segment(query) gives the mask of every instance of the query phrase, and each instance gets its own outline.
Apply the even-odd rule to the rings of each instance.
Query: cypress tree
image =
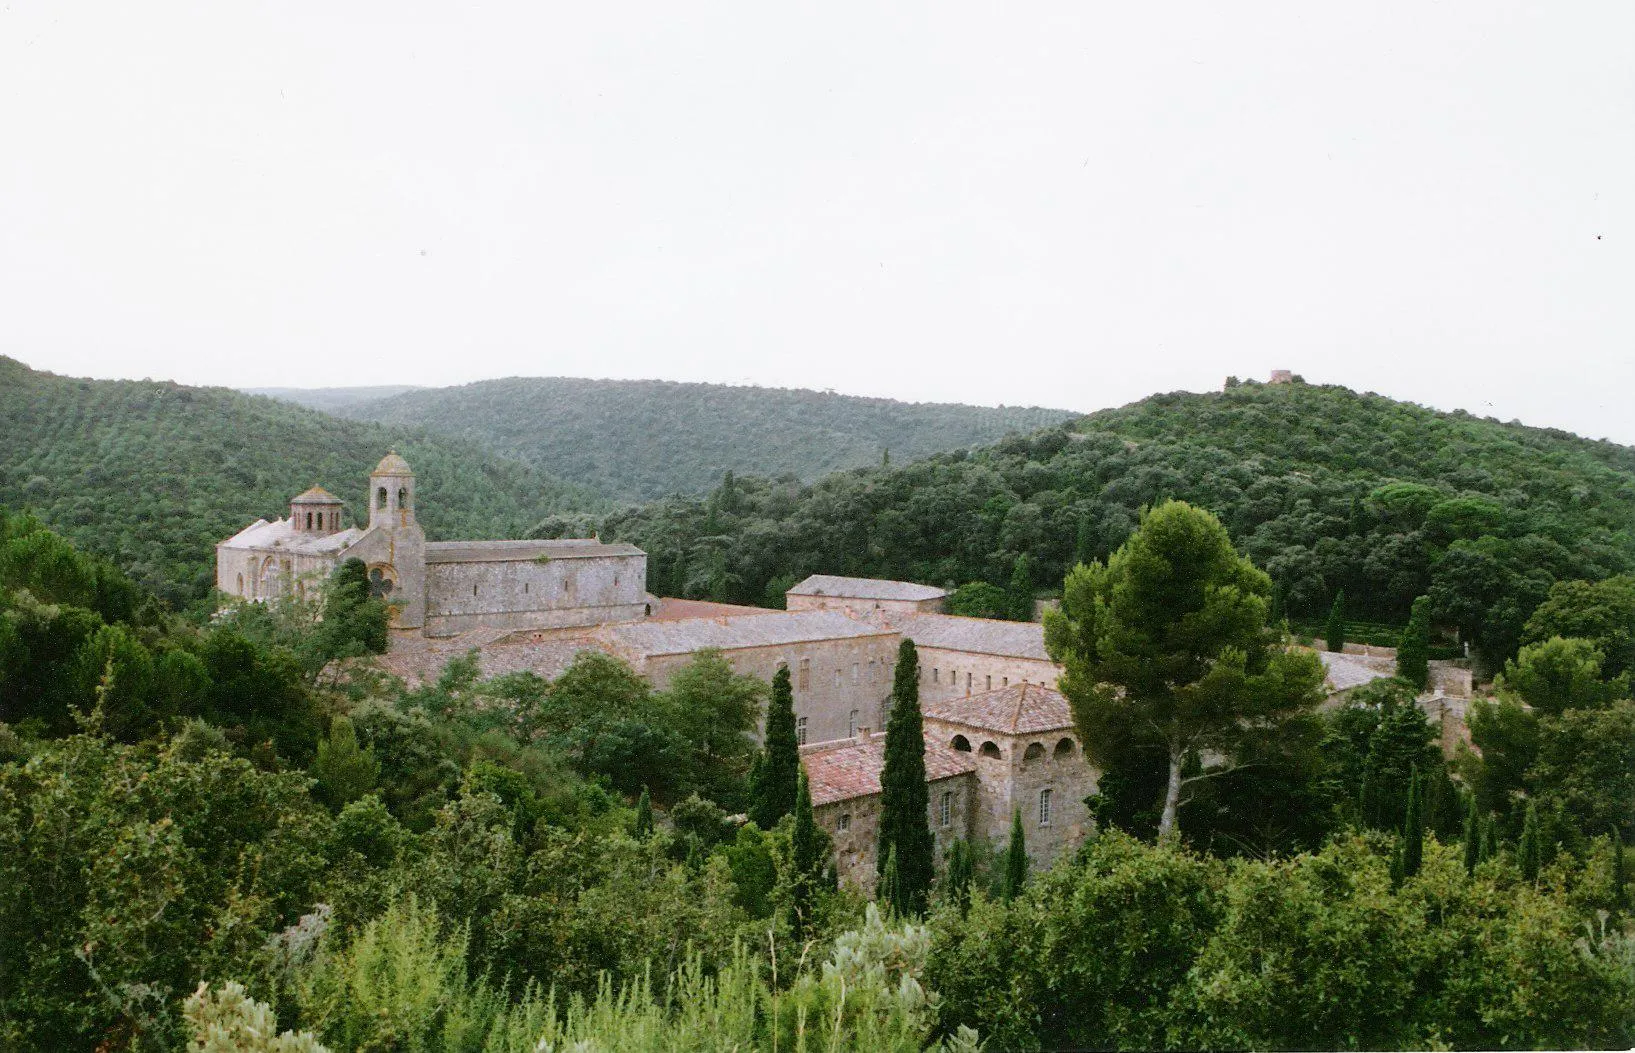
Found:
[[[1402,873],[1403,878],[1412,877],[1419,872],[1423,857],[1422,782],[1417,766],[1411,771],[1408,800],[1402,833],[1403,854]]]
[[[1013,820],[1004,860],[1001,894],[1004,900],[1010,901],[1022,891],[1028,877],[1029,861],[1025,848],[1024,831],[1019,811],[1013,811]]]
[[[772,680],[771,695],[768,705],[765,742],[751,780],[752,800],[748,817],[764,830],[771,830],[783,816],[793,813],[796,807],[800,767],[790,673],[787,665],[780,665]]]
[[[1611,841],[1613,853],[1612,873],[1613,901],[1616,907],[1621,908],[1626,906],[1627,884],[1625,852],[1620,829],[1614,825],[1611,831]]]
[[[822,839],[814,818],[808,781],[804,769],[797,769],[797,787],[791,843],[792,887],[790,923],[797,939],[804,938],[813,928],[818,889],[823,884],[823,873],[826,862],[822,857]]]
[[[1413,601],[1409,622],[1400,639],[1397,654],[1397,674],[1414,686],[1416,690],[1423,691],[1427,683],[1430,622],[1430,601],[1428,596],[1421,596]]]
[[[1393,840],[1393,851],[1389,869],[1390,880],[1393,889],[1399,889],[1405,879],[1405,852],[1401,836],[1395,836]]]
[[[1481,861],[1486,861],[1495,857],[1498,851],[1497,835],[1495,829],[1495,821],[1491,815],[1484,819],[1482,826]]]
[[[1009,599],[1013,619],[1021,621],[1031,621],[1033,616],[1034,594],[1030,556],[1023,552],[1015,561],[1008,589]]]
[[[965,839],[959,837],[950,846],[943,883],[943,891],[945,899],[957,905],[963,916],[969,905],[969,890],[973,877],[974,865],[971,847]]]
[[[886,904],[888,912],[894,912],[898,910],[897,904],[901,902],[903,894],[900,870],[897,860],[896,850],[894,846],[888,852],[883,870],[879,875],[876,892],[877,899]]]
[[[1325,641],[1327,650],[1331,652],[1342,652],[1345,641],[1345,625],[1344,612],[1345,594],[1343,588],[1337,592],[1329,612],[1325,628]]]
[[[893,905],[906,916],[923,913],[934,874],[934,844],[928,822],[929,791],[926,780],[922,716],[919,702],[917,653],[912,641],[905,639],[900,646],[894,677],[891,712],[888,722],[881,777],[882,797],[876,873],[882,875],[894,852],[898,874]]]
[[[1467,874],[1473,874],[1482,859],[1482,822],[1475,795],[1467,794],[1467,811],[1463,831],[1464,864]]]
[[[1524,880],[1536,883],[1541,860],[1541,850],[1536,803],[1530,799],[1525,813],[1521,837],[1518,849],[1518,861]]]
[[[637,805],[637,812],[633,827],[633,835],[638,840],[645,840],[652,836],[654,829],[654,820],[650,795],[644,784]]]

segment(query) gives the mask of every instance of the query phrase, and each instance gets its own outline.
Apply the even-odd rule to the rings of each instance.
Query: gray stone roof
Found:
[[[605,544],[593,539],[556,539],[552,540],[507,540],[435,542],[426,544],[426,562],[431,563],[523,561],[546,557],[550,559],[645,555],[644,551],[635,546],[626,544]]]
[[[286,518],[270,522],[259,520],[219,544],[218,548],[318,555],[337,552],[348,547],[363,536],[363,531],[353,527],[335,533],[321,534],[301,532]]]
[[[944,598],[948,593],[943,589],[911,582],[825,575],[812,575],[787,591],[787,595],[818,596],[830,596],[842,598],[918,601]]]
[[[1361,686],[1374,680],[1395,675],[1394,662],[1389,659],[1324,651],[1317,652],[1327,671],[1327,680],[1331,690],[1342,691]]]
[[[691,653],[705,648],[734,649],[785,645],[799,642],[895,635],[890,630],[854,620],[834,611],[818,610],[710,618],[684,618],[675,620],[608,624],[603,631],[621,649],[652,656]]]
[[[913,641],[916,646],[1020,658],[1047,662],[1051,661],[1043,642],[1043,625],[1031,622],[1018,622],[927,613],[895,616],[886,622]]]

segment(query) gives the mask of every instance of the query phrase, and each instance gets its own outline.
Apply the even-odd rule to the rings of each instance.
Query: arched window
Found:
[[[956,735],[951,742],[951,748],[957,751],[964,752],[972,752],[972,747],[970,741],[963,735]]]
[[[379,487],[377,493],[377,501],[376,505],[377,509],[382,510],[386,509],[388,498],[388,492],[385,487]]]
[[[1057,744],[1054,750],[1054,754],[1056,758],[1064,758],[1072,756],[1076,749],[1074,741],[1070,738],[1063,737]]]
[[[399,488],[398,493],[398,506],[400,510],[407,510],[409,507],[409,496],[407,488]]]
[[[305,513],[305,527],[308,531],[314,529],[314,517],[311,511]]]
[[[1044,757],[1045,753],[1045,747],[1040,743],[1034,742],[1027,747],[1024,753],[1023,760],[1024,764],[1035,761]]]
[[[981,756],[989,758],[1001,758],[1001,753],[1000,749],[993,741],[984,741],[981,746],[979,752]]]

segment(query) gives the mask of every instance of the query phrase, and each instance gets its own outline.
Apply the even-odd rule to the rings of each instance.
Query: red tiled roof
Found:
[[[884,757],[885,732],[871,734],[867,740],[848,739],[802,747],[802,761],[807,773],[814,807],[822,805],[881,793],[881,775]],[[954,751],[940,742],[927,739],[925,743],[925,763],[928,783],[969,773],[977,770],[972,754]]]
[[[1060,691],[1037,684],[1024,683],[1009,686],[996,691],[922,704],[924,717],[1009,734],[1027,734],[1071,728],[1074,722],[1069,704]]]

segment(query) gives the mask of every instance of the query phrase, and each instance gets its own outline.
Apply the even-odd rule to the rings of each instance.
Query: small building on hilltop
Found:
[[[641,618],[646,610],[646,553],[632,545],[606,545],[595,539],[428,542],[415,516],[415,476],[406,460],[389,452],[369,476],[367,528],[342,527],[342,502],[317,486],[292,499],[289,518],[259,520],[217,546],[217,588],[228,596],[257,601],[302,594],[315,587],[343,560],[357,558],[366,565],[371,591],[391,605],[393,628],[433,636],[449,636],[479,628],[531,629],[585,626]]]
[[[787,610],[833,609],[859,615],[875,612],[903,613],[940,612],[948,595],[945,589],[910,582],[822,575],[812,575],[785,592]]]

